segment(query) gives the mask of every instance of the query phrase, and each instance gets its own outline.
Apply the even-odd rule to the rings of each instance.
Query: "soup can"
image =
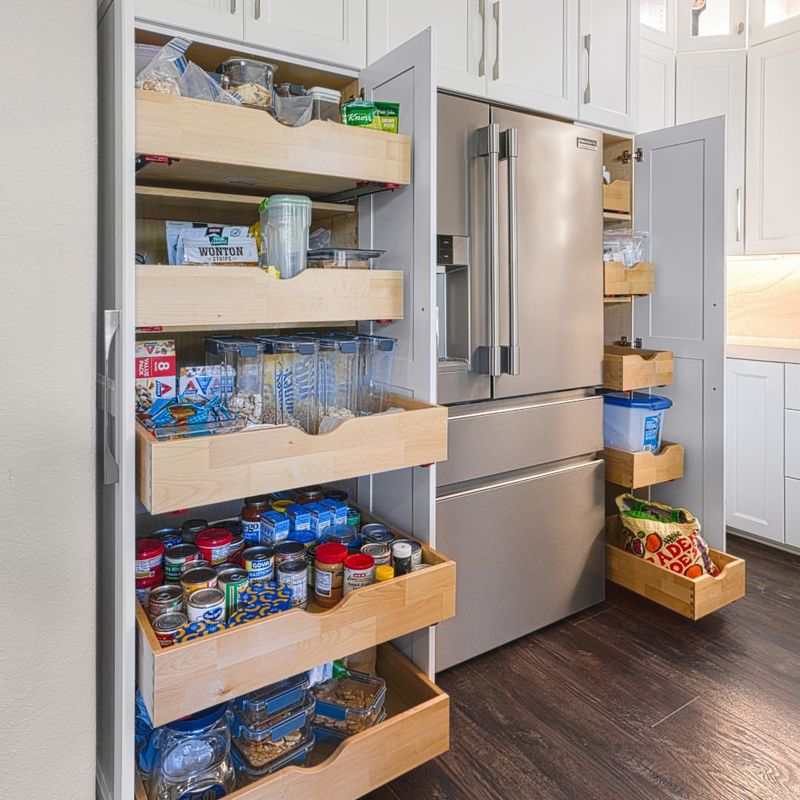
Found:
[[[160,567],[154,576],[146,578],[137,578],[135,582],[135,588],[137,599],[144,609],[148,609],[149,601],[149,594],[153,589],[162,585],[164,581],[164,572]]]
[[[396,538],[389,532],[388,527],[381,523],[366,523],[361,526],[360,532],[363,539],[366,542],[389,544]]]
[[[229,530],[221,528],[208,528],[197,534],[195,542],[200,551],[201,557],[210,562],[213,567],[228,560],[229,548],[233,539],[233,535]]]
[[[208,588],[195,591],[190,595],[187,604],[187,615],[190,622],[204,621],[211,622],[224,622],[225,618],[226,601],[225,592],[218,588]]]
[[[162,585],[151,590],[148,600],[148,612],[151,619],[154,619],[164,614],[179,611],[183,609],[183,590],[181,586],[177,585]]]
[[[409,539],[395,539],[394,542],[401,542],[409,544],[411,548],[411,562],[412,568],[421,564],[422,564],[422,545],[417,541]]]
[[[152,625],[155,635],[162,647],[170,646],[174,643],[174,639],[179,629],[188,624],[188,619],[185,613],[179,612],[167,612],[157,617],[153,620]]]
[[[187,568],[186,565],[199,559],[199,550],[195,545],[187,543],[183,543],[167,548],[164,557],[164,569],[167,582],[178,582],[183,571]]]
[[[293,560],[278,565],[278,581],[284,584],[291,590],[293,607],[306,608],[307,604],[307,592],[308,586],[307,567],[304,555],[302,560]]]
[[[244,568],[248,573],[250,580],[273,580],[275,561],[274,549],[264,546],[257,546],[244,549],[242,556],[242,563]]]
[[[389,546],[385,544],[371,542],[361,546],[361,553],[367,554],[373,558],[376,566],[391,564],[391,552]]]
[[[181,525],[181,530],[183,535],[184,541],[194,542],[196,535],[207,528],[208,528],[208,522],[203,519],[191,519],[186,521]]]
[[[225,610],[227,619],[238,608],[240,597],[247,588],[249,584],[249,579],[247,571],[240,568],[235,567],[218,571],[218,588],[225,594]]]
[[[184,590],[184,596],[187,601],[191,594],[197,591],[217,587],[217,578],[216,571],[211,567],[204,566],[186,570],[181,577],[181,585]]]
[[[210,568],[211,564],[207,561],[201,558],[196,559],[185,563],[182,567],[181,576],[186,572],[191,569],[199,567],[205,567]]]
[[[375,582],[375,562],[371,555],[363,553],[356,553],[347,557],[344,562],[344,573],[343,592],[345,596],[350,592],[371,584]]]
[[[306,554],[305,544],[299,541],[287,539],[276,545],[274,550],[275,554],[276,567],[280,569],[282,565],[294,561],[301,561],[305,564]]]
[[[166,550],[170,548],[170,547],[182,544],[184,540],[183,535],[181,530],[177,528],[173,528],[166,527],[157,530],[150,534],[148,538],[155,538],[161,540]]]
[[[137,579],[143,579],[152,578],[161,569],[164,552],[164,543],[158,539],[149,537],[138,539],[135,546],[135,574]]]

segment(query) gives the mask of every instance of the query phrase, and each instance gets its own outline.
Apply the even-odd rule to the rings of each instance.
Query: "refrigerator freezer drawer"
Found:
[[[436,670],[442,670],[546,626],[605,599],[604,506],[604,469],[601,460],[528,473],[437,499],[437,545],[458,563],[456,617],[438,625],[436,637]]]
[[[524,401],[503,401],[451,407],[449,411],[448,440],[448,461],[437,465],[437,486],[445,486],[596,452],[603,449],[602,413],[603,405],[601,396],[578,396],[567,400],[561,394]]]

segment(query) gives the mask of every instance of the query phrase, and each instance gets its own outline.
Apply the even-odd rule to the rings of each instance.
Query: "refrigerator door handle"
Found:
[[[516,376],[520,371],[518,274],[518,179],[517,175],[518,147],[518,132],[516,128],[510,128],[503,132],[501,142],[501,156],[507,163],[508,223],[508,269],[509,303],[508,319],[509,323],[508,346],[502,347],[502,371],[509,375]]]

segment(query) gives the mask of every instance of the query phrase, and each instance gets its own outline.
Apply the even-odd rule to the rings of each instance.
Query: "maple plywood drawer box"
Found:
[[[616,345],[606,345],[604,349],[603,376],[604,388],[619,391],[630,391],[649,387],[669,385],[673,379],[673,354],[668,351],[647,350]]]
[[[621,296],[638,296],[652,294],[655,288],[654,264],[650,262],[639,262],[630,268],[626,268],[622,263],[615,261],[604,261],[604,295],[608,297]]]

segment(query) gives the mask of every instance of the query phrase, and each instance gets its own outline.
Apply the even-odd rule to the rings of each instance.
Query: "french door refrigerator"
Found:
[[[439,402],[449,405],[449,460],[437,468],[437,544],[458,562],[457,615],[436,630],[436,664],[439,671],[556,621],[602,600],[605,592],[604,530],[604,469],[596,453],[602,449],[602,399],[593,391],[602,381],[603,333],[602,241],[602,135],[596,131],[441,93],[438,97],[438,202],[437,270]]]

